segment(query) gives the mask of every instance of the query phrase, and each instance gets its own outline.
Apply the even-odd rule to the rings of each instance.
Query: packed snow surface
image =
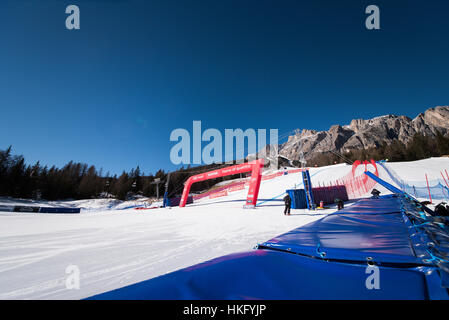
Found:
[[[0,205],[32,205],[82,207],[81,214],[44,214],[0,212],[0,299],[79,299],[148,279],[223,255],[252,249],[256,244],[313,221],[335,211],[335,208],[320,211],[292,210],[292,216],[284,216],[282,198],[287,188],[301,187],[302,179],[298,172],[262,182],[257,209],[242,209],[248,189],[228,193],[226,197],[211,199],[205,198],[183,208],[139,210],[134,210],[132,206],[141,205],[142,201],[120,202],[109,199],[104,199],[58,202],[41,202],[11,199],[0,199]],[[414,162],[391,164],[403,180],[413,180],[425,175],[438,175],[440,170],[449,169],[449,158],[437,158]],[[311,169],[312,184],[326,184],[351,172],[351,165],[338,165]],[[76,266],[80,272],[80,289],[67,289],[66,282],[74,274],[70,266]],[[386,173],[380,168],[380,176],[391,183]],[[384,193],[388,191],[375,186]]]
[[[10,215],[1,216],[0,236],[0,299],[30,298],[37,299],[78,299],[154,277],[226,254],[250,249],[258,243],[321,217],[324,212],[317,213],[293,212],[292,216],[283,216],[281,207],[266,207],[255,210],[244,210],[241,203],[237,203],[190,206],[186,208],[160,209],[139,212],[131,209],[126,210],[74,215],[52,215],[32,214]],[[69,265],[77,265],[80,271],[80,289],[67,290],[65,283],[67,278],[66,269]]]

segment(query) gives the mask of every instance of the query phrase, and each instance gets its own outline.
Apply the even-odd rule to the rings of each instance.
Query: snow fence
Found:
[[[385,164],[381,162],[378,162],[397,186],[404,192],[408,193],[416,198],[429,198],[429,191],[432,199],[436,199],[449,201],[449,189],[446,185],[449,181],[441,179],[434,179],[426,181],[408,181],[402,180],[396,172]]]

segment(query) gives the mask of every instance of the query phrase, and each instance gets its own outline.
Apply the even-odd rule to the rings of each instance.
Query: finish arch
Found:
[[[260,186],[262,169],[264,165],[264,159],[258,159],[248,163],[240,164],[199,174],[189,177],[185,183],[179,207],[185,207],[190,190],[193,183],[207,180],[222,177],[251,171],[251,175],[250,182],[246,203],[246,207],[255,207],[258,197]]]

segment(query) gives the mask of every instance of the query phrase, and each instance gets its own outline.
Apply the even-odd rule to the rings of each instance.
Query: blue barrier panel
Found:
[[[290,190],[286,190],[286,191],[290,196],[292,200],[291,204],[291,208],[294,209],[303,209],[307,207],[306,198],[305,192],[304,189],[288,189]]]
[[[10,212],[14,211],[15,206],[0,205],[0,212]]]
[[[52,207],[47,207],[27,206],[14,206],[12,211],[17,212],[39,213],[80,213],[80,208],[72,208]]]
[[[16,212],[22,212],[35,213],[39,212],[39,207],[33,206],[27,206],[15,205],[13,211]]]
[[[72,213],[77,214],[75,213],[80,213],[80,208],[66,208],[58,207],[60,208],[54,207],[40,207],[39,212],[42,213]]]

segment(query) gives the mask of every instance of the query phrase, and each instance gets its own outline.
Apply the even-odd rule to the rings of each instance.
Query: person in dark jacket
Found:
[[[372,194],[372,198],[376,198],[375,199],[379,198],[381,192],[376,189],[373,189],[371,193]]]
[[[284,214],[285,215],[290,215],[291,203],[291,198],[288,193],[287,193],[285,197],[283,199],[285,205]]]
[[[337,197],[334,201],[337,205],[338,210],[342,210],[344,208],[344,204],[343,200],[342,200],[338,198]]]

